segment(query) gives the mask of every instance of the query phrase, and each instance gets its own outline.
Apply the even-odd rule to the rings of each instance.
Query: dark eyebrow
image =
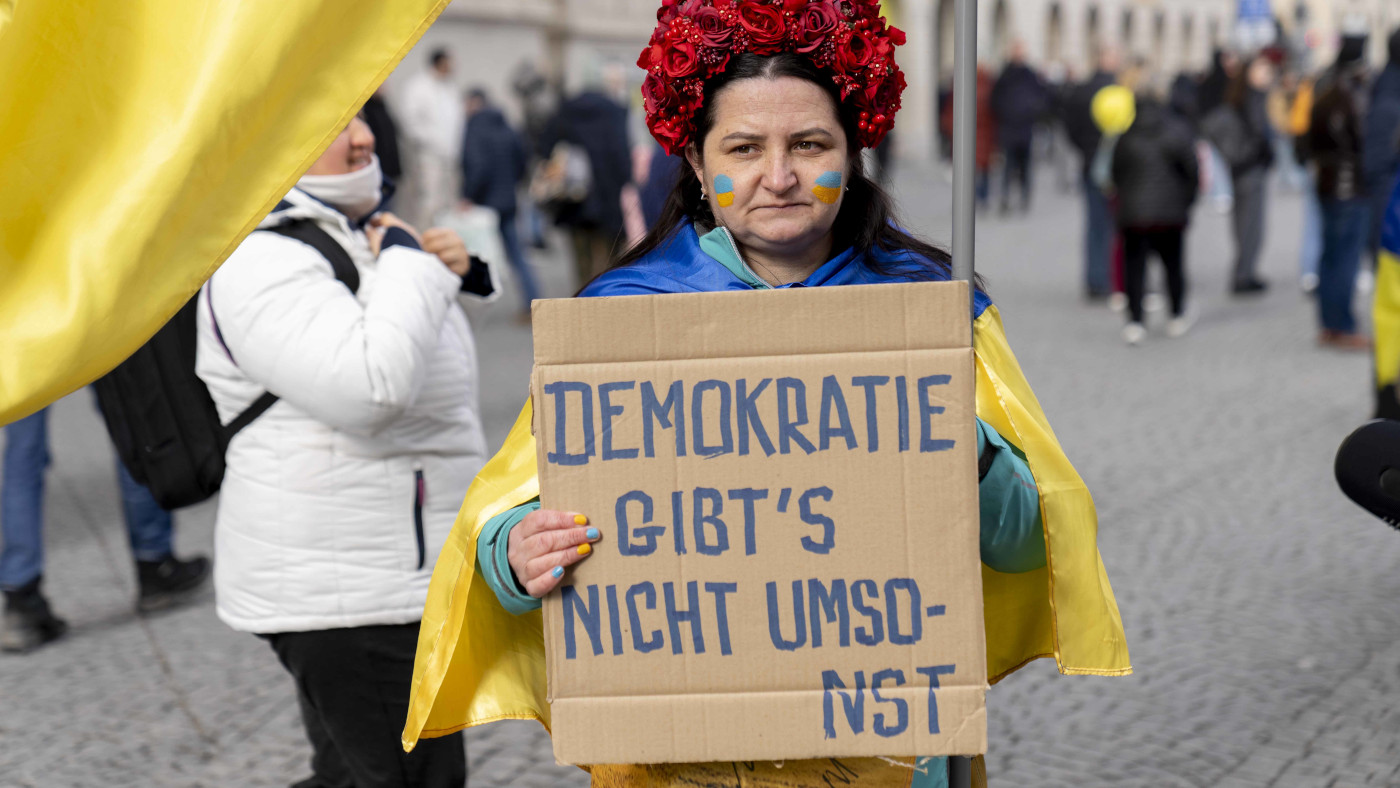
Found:
[[[829,138],[835,137],[829,131],[820,127],[813,127],[790,134],[788,139],[793,140],[807,137],[818,136]],[[726,143],[732,141],[742,141],[755,142],[764,140],[763,135],[745,132],[733,132],[722,138],[720,143]]]

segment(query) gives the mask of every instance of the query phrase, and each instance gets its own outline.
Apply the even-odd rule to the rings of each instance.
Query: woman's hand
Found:
[[[592,551],[591,543],[599,540],[601,535],[598,529],[587,525],[588,519],[581,514],[541,509],[527,515],[511,530],[507,546],[508,558],[516,579],[532,597],[541,598],[557,587],[564,574],[564,568],[586,558]]]
[[[464,242],[455,231],[445,228],[430,228],[423,233],[421,243],[423,250],[435,255],[451,270],[459,276],[465,276],[471,268],[470,255]]]
[[[393,214],[386,212],[380,212],[372,216],[366,224],[366,234],[373,255],[377,258],[381,250],[382,239],[386,230],[390,227],[398,227],[407,231],[421,247],[424,241],[416,229]]]

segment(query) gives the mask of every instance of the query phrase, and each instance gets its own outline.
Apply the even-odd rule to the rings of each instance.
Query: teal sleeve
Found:
[[[979,458],[986,452],[992,452],[989,465],[979,484],[981,559],[986,565],[999,572],[1016,573],[1031,571],[1047,564],[1038,488],[1026,462],[995,429],[977,419]]]
[[[910,784],[910,788],[949,788],[947,759],[943,757],[921,757],[916,759],[914,774]]]
[[[513,614],[517,615],[541,608],[541,600],[530,596],[517,582],[508,560],[509,531],[527,515],[539,509],[541,503],[536,499],[494,516],[485,524],[477,541],[477,563],[478,569],[504,608]]]

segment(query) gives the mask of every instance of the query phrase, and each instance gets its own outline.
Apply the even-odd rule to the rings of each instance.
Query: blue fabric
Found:
[[[982,562],[995,571],[1006,573],[1021,573],[1040,568],[1047,562],[1038,488],[1027,464],[995,429],[978,418],[979,458],[982,451],[994,451],[992,462],[979,484],[980,555]]]
[[[1321,204],[1317,195],[1315,178],[1310,171],[1304,169],[1304,185],[1302,190],[1303,202],[1303,235],[1300,253],[1300,274],[1305,276],[1309,274],[1318,275],[1322,250],[1322,221]]]
[[[516,580],[508,559],[509,532],[527,515],[540,509],[540,502],[536,499],[497,515],[487,522],[477,540],[477,562],[488,585],[506,610],[516,615],[541,608],[541,601],[525,592]]]
[[[46,470],[51,461],[48,442],[48,413],[45,409],[5,427],[3,473],[0,477],[0,589],[12,590],[24,586],[42,575],[44,564],[43,533],[43,510]],[[130,547],[135,560],[160,560],[172,552],[172,516],[159,506],[146,488],[131,478],[122,464],[117,460],[119,485]]]
[[[1356,323],[1352,308],[1356,277],[1369,226],[1369,204],[1364,198],[1347,200],[1323,200],[1322,205],[1323,227],[1323,250],[1320,261],[1317,296],[1321,325],[1325,329],[1354,334]]]
[[[1110,258],[1113,239],[1114,225],[1107,198],[1095,183],[1091,175],[1086,172],[1082,184],[1086,210],[1085,257],[1085,284],[1087,292],[1092,295],[1108,295],[1111,287],[1109,274]]]
[[[948,788],[949,782],[947,759],[943,757],[924,757],[917,760],[913,777],[910,784],[910,788]]]
[[[579,293],[580,297],[728,291],[744,291],[754,289],[701,249],[696,229],[687,221],[653,252],[635,264],[611,269],[595,279]],[[874,252],[875,260],[896,271],[892,276],[879,273],[849,247],[821,266],[805,280],[776,288],[831,286],[917,281],[919,271],[928,271],[933,280],[948,280],[949,274],[933,267],[910,252]],[[974,300],[974,320],[993,302],[983,292],[977,291]]]
[[[414,249],[421,249],[420,245],[408,231],[400,227],[394,226],[390,226],[385,231],[381,241],[381,250],[396,246],[403,246]]]

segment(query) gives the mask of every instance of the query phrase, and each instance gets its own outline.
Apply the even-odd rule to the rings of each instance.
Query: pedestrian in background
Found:
[[[460,92],[452,77],[453,64],[451,55],[444,49],[436,49],[430,55],[428,69],[411,77],[405,87],[403,101],[404,136],[412,144],[414,190],[417,198],[414,204],[414,219],[421,224],[431,224],[456,201],[454,182],[458,171],[457,158],[460,152],[464,120]]]
[[[462,198],[468,202],[489,207],[497,213],[500,232],[508,260],[520,285],[522,298],[521,319],[528,321],[531,302],[540,297],[539,288],[521,243],[517,227],[517,186],[526,173],[527,155],[523,139],[507,122],[503,112],[491,105],[484,90],[474,88],[469,94],[467,102],[467,121],[462,150]]]
[[[1123,331],[1124,340],[1131,345],[1139,344],[1146,336],[1143,308],[1146,267],[1149,254],[1157,254],[1165,271],[1171,311],[1166,334],[1178,338],[1188,331],[1192,322],[1187,312],[1187,282],[1184,257],[1184,236],[1200,181],[1193,133],[1187,120],[1173,113],[1152,94],[1138,94],[1134,121],[1114,146],[1111,170],[1118,201],[1117,220],[1123,240],[1128,322]]]
[[[1370,206],[1366,196],[1362,170],[1362,122],[1359,104],[1365,78],[1364,64],[1358,59],[1339,63],[1316,98],[1303,152],[1313,161],[1317,194],[1321,205],[1323,244],[1319,263],[1317,295],[1321,331],[1318,342],[1325,347],[1346,350],[1363,350],[1369,348],[1369,340],[1358,332],[1352,306],[1358,269],[1368,236]]]
[[[564,102],[543,139],[542,151],[552,151],[557,143],[565,142],[582,150],[588,161],[590,172],[588,193],[583,201],[562,211],[556,217],[556,222],[567,227],[571,237],[579,286],[585,284],[610,266],[623,226],[621,199],[623,187],[630,182],[633,164],[627,124],[627,109],[607,94],[600,82]]]
[[[1400,27],[1387,39],[1388,62],[1373,84],[1365,117],[1363,159],[1364,180],[1371,206],[1368,246],[1373,262],[1377,257],[1383,218],[1385,214],[1392,186],[1400,172]]]
[[[1224,104],[1231,85],[1240,72],[1240,61],[1233,52],[1217,49],[1212,56],[1212,64],[1201,83],[1198,95],[1198,120],[1203,121]],[[1212,141],[1206,137],[1208,152],[1208,169],[1204,178],[1209,200],[1213,208],[1222,214],[1232,210],[1234,199],[1229,167]]]
[[[1002,191],[1000,209],[1003,214],[1009,213],[1012,182],[1016,182],[1021,194],[1020,209],[1023,213],[1029,211],[1032,185],[1032,153],[1035,126],[1048,110],[1049,94],[1040,77],[1025,62],[1025,44],[1018,40],[1012,46],[1009,61],[996,81],[991,93],[990,104],[997,132],[997,139],[1004,157]]]
[[[1202,133],[1212,142],[1229,168],[1233,193],[1233,227],[1236,245],[1236,258],[1233,268],[1231,293],[1237,296],[1260,294],[1267,290],[1267,283],[1256,272],[1265,234],[1267,175],[1274,161],[1271,126],[1267,114],[1267,94],[1273,85],[1274,67],[1266,57],[1256,55],[1242,68],[1231,83],[1224,103],[1210,112],[1202,121]]]
[[[385,177],[397,182],[403,173],[398,143],[399,133],[392,115],[384,99],[384,90],[382,86],[366,101],[361,114],[375,138],[375,154],[379,158],[382,171]]]
[[[1084,256],[1085,260],[1085,297],[1092,301],[1106,300],[1111,293],[1110,258],[1114,241],[1114,227],[1108,198],[1094,181],[1092,169],[1103,135],[1092,114],[1093,97],[1101,90],[1115,83],[1120,62],[1117,50],[1109,47],[1102,50],[1098,58],[1096,71],[1076,89],[1066,104],[1064,122],[1071,142],[1078,151],[1081,159],[1081,179],[1085,208]]]
[[[426,742],[407,755],[398,743],[408,704],[418,629],[432,570],[466,489],[487,458],[478,406],[478,375],[473,334],[457,299],[460,291],[488,298],[497,291],[486,264],[472,259],[457,234],[437,227],[422,233],[379,209],[383,181],[368,126],[357,117],[207,282],[199,304],[197,371],[226,422],[270,390],[281,397],[230,441],[215,526],[217,614],[229,627],[265,638],[294,681],[303,723],[313,749],[313,777],[298,786],[461,788],[467,768],[461,733]]]
[[[21,654],[64,635],[68,623],[54,614],[41,588],[45,561],[43,539],[46,470],[50,462],[47,408],[5,426],[3,474],[0,478],[0,586],[5,598],[3,622],[0,626],[0,650]],[[171,513],[161,508],[146,488],[134,480],[118,459],[116,466],[124,519],[138,582],[137,612],[150,612],[171,606],[203,585],[210,574],[209,561],[200,555],[183,561],[173,555],[173,521]]]

